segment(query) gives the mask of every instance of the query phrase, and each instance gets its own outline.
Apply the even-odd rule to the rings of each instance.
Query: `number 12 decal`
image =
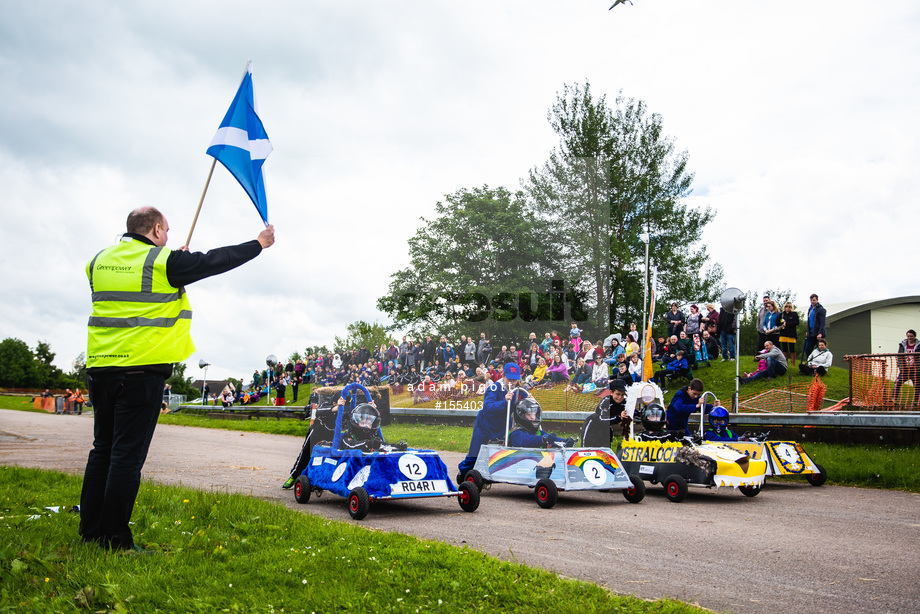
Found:
[[[425,478],[427,474],[427,466],[423,459],[414,454],[403,454],[398,461],[398,465],[401,472],[410,479],[415,480],[420,480]]]

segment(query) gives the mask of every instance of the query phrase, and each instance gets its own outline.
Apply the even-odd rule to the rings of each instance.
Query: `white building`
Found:
[[[920,296],[906,296],[870,302],[837,304],[825,306],[827,312],[826,325],[828,345],[833,352],[837,366],[844,366],[843,357],[849,355],[876,353],[897,353],[898,345],[905,338],[907,329],[920,330]]]

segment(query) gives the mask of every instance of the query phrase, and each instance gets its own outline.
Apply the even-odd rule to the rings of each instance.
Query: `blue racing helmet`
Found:
[[[727,427],[729,423],[729,415],[726,409],[721,406],[716,406],[709,412],[709,422],[714,428],[718,429]]]

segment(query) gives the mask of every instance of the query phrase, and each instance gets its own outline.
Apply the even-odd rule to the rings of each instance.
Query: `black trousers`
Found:
[[[120,374],[92,377],[89,384],[89,392],[94,408],[94,442],[86,466],[80,504],[81,518],[79,532],[85,542],[93,541],[116,549],[131,549],[135,545],[129,524],[140,483],[141,474],[158,418],[164,386],[164,376],[141,371]]]
[[[810,366],[805,363],[799,363],[799,368],[800,372],[804,375],[813,375],[816,373],[823,376],[827,374],[827,370],[824,366],[814,367]]]

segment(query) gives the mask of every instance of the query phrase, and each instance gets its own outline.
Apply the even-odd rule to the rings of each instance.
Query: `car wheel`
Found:
[[[809,474],[806,478],[812,486],[820,487],[826,482],[827,478],[827,472],[824,467],[816,463],[817,468],[819,473],[815,474]]]
[[[461,483],[458,488],[459,492],[458,498],[460,506],[464,512],[473,512],[478,508],[480,501],[480,493],[473,482],[468,480]]]
[[[632,486],[623,490],[623,495],[626,500],[631,503],[638,503],[642,501],[646,493],[646,490],[644,482],[641,478],[635,475],[629,475],[630,481],[632,482]]]
[[[552,508],[556,503],[558,499],[558,489],[553,481],[545,478],[539,480],[536,485],[534,490],[534,494],[536,501],[541,508],[548,509]]]
[[[762,488],[761,486],[740,486],[739,489],[743,495],[749,497],[753,497],[757,496],[760,492]]]
[[[310,481],[305,475],[301,475],[296,478],[294,485],[294,490],[295,500],[300,504],[305,504],[309,502],[312,490]]]
[[[669,500],[676,503],[683,501],[687,494],[688,488],[686,480],[681,475],[674,474],[665,479],[663,484],[664,486],[666,495]]]
[[[368,493],[364,488],[359,487],[352,490],[349,494],[349,513],[354,520],[362,520],[367,516],[369,509],[370,502]]]
[[[478,470],[472,469],[466,473],[464,477],[464,481],[470,482],[476,487],[477,491],[481,492],[483,488],[484,482],[483,478],[481,474]]]

